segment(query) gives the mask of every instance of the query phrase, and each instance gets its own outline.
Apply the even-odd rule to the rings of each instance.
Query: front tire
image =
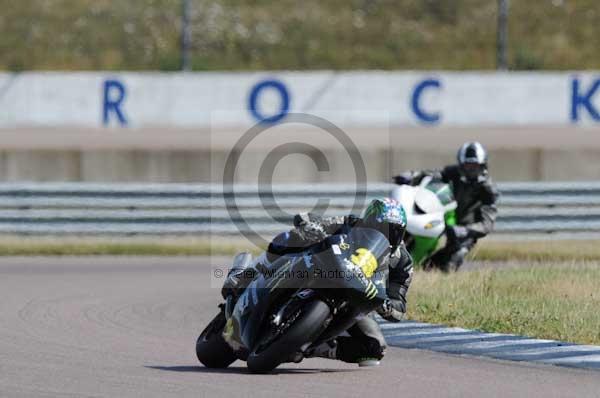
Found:
[[[199,361],[208,368],[226,368],[238,358],[229,344],[223,339],[222,334],[226,321],[223,311],[221,311],[209,324],[203,331],[198,338],[196,344],[196,353]]]
[[[284,362],[294,354],[300,350],[303,345],[316,339],[321,331],[325,322],[330,315],[330,310],[328,305],[318,299],[300,308],[300,313],[293,322],[282,335],[266,346],[260,343],[250,354],[247,359],[247,365],[249,370],[253,373],[268,373]]]

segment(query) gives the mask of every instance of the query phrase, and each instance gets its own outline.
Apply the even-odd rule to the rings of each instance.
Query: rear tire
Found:
[[[298,352],[303,345],[316,339],[321,331],[325,322],[330,315],[330,310],[328,305],[318,299],[303,307],[299,316],[287,330],[278,338],[266,347],[260,345],[248,355],[247,362],[248,369],[253,373],[268,373],[282,363],[286,362],[294,353]]]
[[[238,358],[229,344],[223,339],[222,334],[226,322],[224,314],[222,310],[209,324],[203,331],[198,338],[196,344],[196,353],[199,361],[208,368],[226,368]]]

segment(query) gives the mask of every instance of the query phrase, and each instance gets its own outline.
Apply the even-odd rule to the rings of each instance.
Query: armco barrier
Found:
[[[189,185],[177,184],[145,185],[49,183],[29,184],[0,184],[0,233],[44,235],[67,234],[162,234],[233,235],[244,231],[246,227],[240,229],[240,216],[257,233],[270,234],[289,228],[292,215],[298,212],[326,210],[327,215],[344,214],[354,206],[356,187],[347,185],[279,185],[273,187],[271,196],[267,190],[259,191],[256,186],[240,185],[224,190],[220,185],[206,184]],[[501,196],[499,217],[495,234],[514,234],[593,233],[600,230],[600,183],[505,183],[499,185]],[[386,195],[393,186],[389,184],[375,184],[358,191],[368,198]],[[225,206],[234,197],[239,210],[239,216],[232,216]],[[325,202],[314,208],[318,198]]]

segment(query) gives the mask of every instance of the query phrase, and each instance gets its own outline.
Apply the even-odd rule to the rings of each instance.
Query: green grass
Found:
[[[477,329],[489,332],[512,333],[539,338],[555,339],[579,343],[600,344],[600,266],[596,263],[580,263],[572,266],[554,265],[496,270],[488,269],[452,274],[417,272],[409,294],[409,319]]]
[[[159,255],[178,256],[201,255],[232,255],[243,250],[248,250],[256,253],[260,250],[244,239],[217,239],[184,237],[162,238],[142,237],[134,238],[130,237],[114,238],[94,237],[78,238],[73,237],[59,238],[37,238],[33,237],[23,238],[8,236],[0,237],[0,256],[15,255]],[[595,241],[501,242],[483,240],[472,253],[470,260],[479,261],[510,261],[543,262],[600,261],[600,248]]]
[[[192,62],[194,70],[331,69],[490,69],[495,68],[496,24],[496,0],[304,0],[193,0],[192,5]],[[179,32],[182,0],[138,0],[122,1],[100,0],[0,0],[0,69],[11,70],[85,69],[130,70],[174,70],[178,68],[180,56]],[[595,0],[511,1],[509,24],[509,61],[512,69],[596,69],[600,67],[600,53],[597,49],[597,39],[600,35],[600,10]]]
[[[600,261],[600,246],[597,241],[587,241],[583,240],[563,241],[554,240],[542,241],[490,241],[483,240],[471,254],[470,259],[480,261],[513,261],[536,262],[561,262],[584,261]]]

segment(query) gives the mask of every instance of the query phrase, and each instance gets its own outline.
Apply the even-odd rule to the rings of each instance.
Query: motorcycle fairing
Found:
[[[252,349],[264,328],[268,316],[274,313],[277,305],[284,305],[290,298],[312,300],[313,296],[302,293],[313,289],[327,301],[327,296],[346,299],[361,312],[368,313],[377,307],[386,297],[386,284],[388,270],[386,256],[390,255],[389,242],[384,235],[373,229],[353,228],[346,234],[334,235],[300,255],[284,256],[274,261],[269,268],[274,272],[261,273],[248,286],[236,303],[229,321],[227,340],[232,347],[242,347],[247,350]],[[286,274],[306,272],[309,276],[300,286],[296,280],[279,277]],[[340,276],[330,279],[329,275]]]

